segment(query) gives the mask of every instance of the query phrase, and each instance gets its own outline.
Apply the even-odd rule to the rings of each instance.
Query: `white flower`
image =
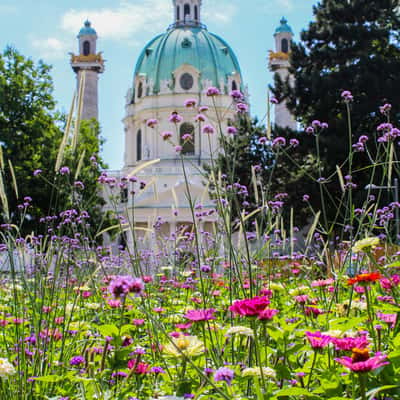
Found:
[[[254,337],[254,332],[251,328],[243,326],[235,326],[230,328],[229,328],[226,333],[225,336],[230,337],[236,334],[249,337]]]
[[[258,367],[254,367],[252,368],[245,368],[242,372],[242,376],[245,377],[259,377],[264,376],[264,378],[269,378],[273,379],[276,378],[276,371],[271,368],[267,367],[261,367],[263,368]],[[261,372],[262,369],[262,374]]]
[[[9,359],[1,358],[0,359],[0,377],[3,378],[7,378],[7,377],[15,374],[16,372],[15,368],[14,367],[8,360]]]

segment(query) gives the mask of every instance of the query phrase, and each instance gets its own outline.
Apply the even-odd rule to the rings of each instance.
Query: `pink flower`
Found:
[[[324,335],[320,332],[318,331],[314,333],[310,332],[306,332],[306,335],[309,342],[314,349],[321,349],[327,346],[331,343],[332,339],[330,336]]]
[[[168,140],[169,139],[173,136],[172,132],[163,132],[161,135],[164,141]]]
[[[311,285],[313,287],[324,287],[332,285],[334,283],[334,279],[330,278],[331,279],[319,280],[313,281]]]
[[[136,359],[134,360],[129,360],[127,365],[130,370],[133,370],[134,374],[139,375],[143,375],[148,373],[150,368],[151,367],[147,364],[140,362],[139,363]]]
[[[261,312],[265,310],[269,306],[270,302],[269,298],[265,296],[261,297],[257,296],[251,299],[238,300],[234,302],[232,306],[230,306],[229,310],[236,314],[243,316],[259,316]]]
[[[336,350],[349,351],[350,351],[355,348],[362,349],[368,348],[369,344],[368,340],[365,334],[363,336],[352,338],[353,337],[339,338],[333,338],[332,341],[334,343]]]
[[[263,321],[267,321],[272,320],[275,315],[278,314],[279,311],[275,309],[269,309],[267,308],[259,313],[258,319]]]
[[[377,315],[378,319],[388,324],[389,324],[392,329],[395,327],[397,320],[397,314],[386,314],[378,312]]]
[[[220,90],[218,88],[214,87],[209,87],[206,91],[206,95],[210,97],[220,95]]]
[[[151,128],[153,128],[158,124],[158,120],[156,119],[149,119],[148,121],[147,119],[146,125]]]
[[[169,122],[177,124],[182,122],[183,121],[183,117],[178,114],[179,113],[173,112],[169,118]]]
[[[202,310],[191,310],[187,311],[184,317],[192,321],[197,322],[201,321],[214,320],[215,318],[214,313],[217,311],[214,309],[206,309]]]
[[[368,349],[360,349],[354,348],[352,357],[346,357],[336,358],[335,361],[336,361],[352,371],[358,373],[366,373],[379,368],[390,363],[386,361],[387,357],[388,356],[381,353],[380,352],[376,353],[374,357],[370,357]]]
[[[190,108],[194,108],[196,106],[197,102],[197,100],[195,99],[187,99],[184,104],[185,107]]]
[[[215,132],[215,130],[213,126],[209,125],[205,125],[203,128],[203,133],[206,134],[214,134]]]

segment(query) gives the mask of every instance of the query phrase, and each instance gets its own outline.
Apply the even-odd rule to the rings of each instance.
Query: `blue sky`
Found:
[[[173,20],[172,0],[8,0],[0,0],[0,46],[13,45],[25,55],[31,57],[35,60],[42,59],[47,63],[53,65],[53,75],[55,86],[55,96],[60,110],[68,111],[75,87],[75,78],[69,64],[68,52],[77,52],[77,43],[76,36],[85,19],[90,18],[99,36],[98,49],[104,52],[104,57],[107,61],[105,73],[101,77],[99,86],[100,96],[100,122],[102,126],[102,134],[106,140],[103,153],[104,158],[111,169],[119,169],[122,165],[124,148],[123,125],[125,95],[132,83],[135,64],[141,50],[150,39],[167,28]],[[265,116],[267,87],[272,79],[267,67],[268,50],[273,49],[273,33],[282,16],[286,16],[296,35],[295,40],[299,38],[299,32],[307,26],[312,17],[312,6],[317,0],[203,0],[202,19],[209,29],[223,37],[232,47],[238,57],[244,78],[249,87],[251,105],[253,114],[261,117]]]

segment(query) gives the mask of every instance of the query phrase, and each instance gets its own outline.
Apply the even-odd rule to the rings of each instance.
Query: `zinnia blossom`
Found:
[[[203,354],[205,348],[203,342],[199,340],[196,336],[184,336],[182,335],[172,339],[172,343],[165,344],[163,351],[168,355],[176,358],[193,357]]]
[[[335,346],[336,350],[349,351],[350,351],[355,348],[362,349],[364,349],[368,347],[370,343],[369,342],[366,335],[362,335],[364,336],[356,337],[335,338],[331,339]]]
[[[6,378],[15,374],[16,372],[15,368],[8,360],[4,358],[0,358],[0,377],[2,378]]]
[[[356,242],[353,247],[352,250],[354,253],[358,253],[363,251],[372,249],[380,245],[380,239],[377,237],[369,237],[371,238],[366,238]]]
[[[327,346],[331,343],[332,339],[330,336],[324,335],[320,332],[318,331],[314,333],[310,332],[306,332],[307,340],[308,338],[309,342],[314,349],[321,349]]]
[[[353,278],[348,279],[348,285],[354,286],[356,284],[364,284],[373,283],[381,279],[382,275],[378,272],[371,272],[373,273],[368,273],[360,274]]]
[[[269,306],[270,302],[269,298],[265,296],[259,297],[261,296],[257,296],[251,299],[238,300],[234,302],[232,306],[229,307],[229,310],[236,314],[243,316],[259,316],[261,312],[265,310]]]
[[[184,317],[190,320],[195,322],[211,320],[215,320],[214,312],[215,314],[216,310],[214,309],[206,309],[202,310],[191,310],[187,311]]]
[[[388,356],[381,353],[380,352],[376,353],[374,357],[370,357],[369,351],[366,349],[359,349],[355,348],[351,351],[353,352],[352,357],[346,357],[336,358],[335,361],[336,361],[352,371],[358,373],[366,373],[379,368],[390,363],[386,361],[387,357]]]

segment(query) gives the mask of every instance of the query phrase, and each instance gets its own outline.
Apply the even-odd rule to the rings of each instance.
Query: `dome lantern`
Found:
[[[175,26],[186,26],[201,25],[201,10],[202,0],[173,0],[174,11],[175,19]]]

